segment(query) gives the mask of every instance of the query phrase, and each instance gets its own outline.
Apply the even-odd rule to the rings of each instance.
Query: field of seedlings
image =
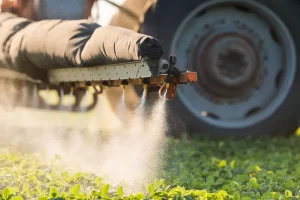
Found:
[[[16,200],[25,199],[37,199],[41,200],[52,199],[168,199],[232,199],[236,200],[241,199],[298,199],[300,195],[300,158],[299,153],[300,137],[296,136],[288,139],[275,139],[234,141],[216,141],[205,139],[191,141],[168,139],[168,149],[165,153],[165,160],[163,168],[159,175],[143,190],[128,194],[121,185],[113,186],[100,176],[85,171],[69,172],[60,167],[57,163],[61,158],[57,156],[50,160],[43,160],[44,155],[21,153],[3,152],[0,156],[0,180],[1,199],[12,199]]]
[[[158,199],[156,200],[183,199],[189,200],[196,199],[218,200],[227,199],[240,200],[271,199],[300,199],[300,193],[300,137],[296,135],[289,138],[275,138],[232,140],[216,140],[204,138],[190,138],[176,139],[165,136],[166,124],[163,102],[158,102],[146,117],[144,107],[138,108],[136,114],[130,117],[127,124],[109,115],[109,108],[103,101],[94,113],[69,116],[65,113],[42,113],[17,109],[1,110],[0,163],[0,200],[7,200],[49,200],[76,199],[81,200],[104,199],[127,200]],[[106,131],[99,132],[96,127],[105,127]],[[74,128],[66,128],[73,124]]]

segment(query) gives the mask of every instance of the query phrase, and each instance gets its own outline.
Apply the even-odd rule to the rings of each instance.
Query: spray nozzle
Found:
[[[126,86],[129,84],[127,80],[122,80],[121,83],[123,87],[123,89],[126,89]]]
[[[166,83],[166,88],[168,89],[170,87],[170,83]]]
[[[175,67],[177,61],[177,57],[175,56],[170,56],[169,60],[170,66],[167,72],[167,78],[165,80],[166,83],[170,83],[174,82],[174,77],[176,77],[180,75],[181,73],[178,68]]]

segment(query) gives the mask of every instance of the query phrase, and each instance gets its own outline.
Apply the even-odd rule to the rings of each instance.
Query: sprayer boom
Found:
[[[22,79],[13,79],[15,85],[19,87],[19,92],[24,85],[30,88],[29,91],[38,92],[44,90],[48,91],[53,90],[57,91],[60,100],[57,105],[46,105],[44,101],[38,98],[38,105],[35,105],[26,103],[25,107],[34,107],[53,110],[63,110],[80,112],[84,111],[88,111],[92,109],[97,105],[98,95],[102,93],[105,87],[117,87],[129,85],[144,85],[145,94],[151,91],[155,91],[158,92],[160,97],[168,100],[172,99],[176,93],[177,84],[186,84],[197,81],[197,76],[196,72],[180,71],[175,66],[177,57],[171,56],[169,60],[162,58],[158,60],[144,59],[139,61],[106,65],[77,68],[61,68],[48,70],[48,81],[44,82]],[[82,99],[91,86],[94,91],[92,104],[83,109],[79,107]],[[75,97],[75,103],[72,108],[63,106],[61,105],[62,99],[65,95],[71,95]],[[5,76],[1,79],[9,81],[9,77]]]
[[[176,62],[176,57],[171,56],[169,61],[162,58],[159,60],[148,60],[144,59],[140,61],[110,65],[97,66],[80,68],[73,68],[51,69],[48,73],[50,83],[56,85],[71,87],[98,86],[103,87],[103,86],[116,87],[123,85],[134,84],[134,85],[141,84],[151,87],[151,86],[156,87],[165,84],[171,85],[172,84],[186,84],[192,82],[197,81],[197,76],[196,72],[186,72],[180,71],[174,66]]]

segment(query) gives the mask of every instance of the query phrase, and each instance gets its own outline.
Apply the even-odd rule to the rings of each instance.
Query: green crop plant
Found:
[[[287,199],[291,200],[300,198],[300,136],[294,136],[289,138],[275,138],[236,140],[212,140],[208,139],[188,140],[179,140],[169,139],[165,155],[164,168],[157,179],[147,186],[147,191],[127,195],[122,186],[114,187],[100,177],[88,172],[81,172],[73,173],[64,170],[55,164],[59,156],[49,162],[45,162],[42,155],[23,153],[10,153],[5,152],[0,154],[0,200],[29,200],[34,199],[41,200],[83,199],[123,200],[128,199],[136,200],[149,199],[167,200],[171,199],[184,200],[200,199],[207,200],[256,200]]]

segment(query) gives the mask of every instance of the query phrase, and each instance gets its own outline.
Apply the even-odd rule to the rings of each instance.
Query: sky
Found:
[[[97,22],[102,25],[108,25],[112,17],[118,10],[119,9],[115,7],[104,0],[99,0],[98,7],[99,16],[100,20]],[[121,5],[127,0],[110,0],[113,2],[119,5]]]

